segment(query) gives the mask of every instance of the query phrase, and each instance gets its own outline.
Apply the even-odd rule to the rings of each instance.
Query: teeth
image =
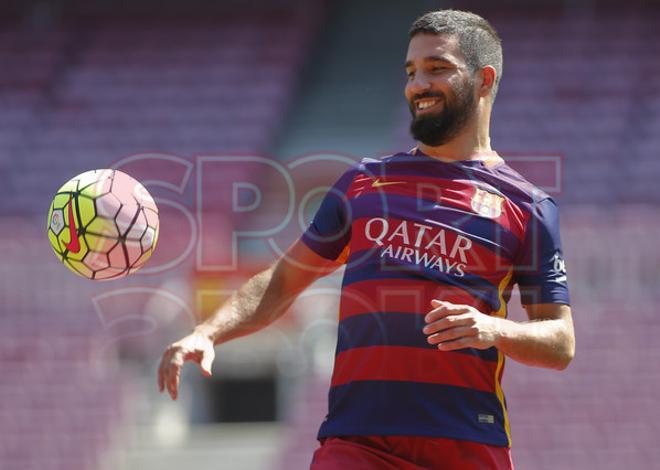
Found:
[[[435,100],[428,100],[426,101],[421,101],[420,103],[419,101],[417,106],[419,110],[423,110],[428,108],[434,105],[439,101]]]

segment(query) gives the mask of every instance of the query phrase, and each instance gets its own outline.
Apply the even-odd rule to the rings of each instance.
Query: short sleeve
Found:
[[[347,196],[348,189],[356,174],[356,170],[349,170],[341,176],[325,195],[320,206],[307,229],[303,234],[301,239],[308,247],[319,255],[327,259],[336,260],[350,241],[352,220],[350,206]]]
[[[519,285],[522,305],[528,305],[546,303],[554,303],[569,304],[569,295],[566,271],[560,236],[559,211],[554,201],[550,198],[546,198],[532,205],[532,213],[527,225],[524,238],[514,269],[515,280]]]

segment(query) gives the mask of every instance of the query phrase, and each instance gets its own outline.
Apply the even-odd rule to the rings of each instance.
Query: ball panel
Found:
[[[120,243],[109,251],[108,255],[111,267],[116,268],[123,270],[127,268],[126,257],[124,250],[124,246]]]
[[[80,185],[80,194],[88,197],[95,198],[100,196],[106,194],[110,193],[112,184],[112,178],[105,178],[94,182],[86,186]]]
[[[99,235],[104,236],[108,238],[119,238],[119,233],[115,224],[113,220],[105,219],[97,216],[94,220],[91,221],[89,225],[87,225],[86,230],[87,234]]]
[[[152,251],[147,251],[142,253],[142,254],[132,266],[131,264],[131,270],[137,269],[138,268],[144,265],[150,258],[152,254]]]
[[[143,207],[151,210],[157,212],[157,207],[155,201],[144,186],[137,181],[133,193],[133,194],[136,199]]]
[[[105,217],[109,219],[113,219],[119,211],[121,206],[121,202],[111,193],[109,193],[96,198],[95,201],[96,211],[99,216]]]
[[[98,271],[109,267],[109,263],[108,254],[104,253],[89,251],[83,260],[83,262],[87,267],[93,271]]]
[[[103,193],[102,189],[104,180],[111,179],[113,175],[113,170],[107,169],[103,169],[99,170],[91,170],[81,174],[76,177],[79,181],[78,187],[78,191],[86,189],[91,192],[91,196],[93,197]]]
[[[50,229],[55,236],[59,235],[65,227],[65,222],[64,213],[62,209],[51,209],[50,214],[50,223],[49,225]]]
[[[77,191],[78,185],[78,181],[77,177],[74,177],[59,188],[57,192],[60,193],[72,193]]]
[[[73,260],[69,258],[65,258],[65,265],[71,270],[75,273],[81,276],[89,279],[93,278],[94,274],[92,270],[91,270],[81,262],[76,260]]]
[[[90,250],[94,252],[106,254],[118,243],[118,240],[115,238],[95,234],[87,232],[84,237]]]
[[[140,209],[138,205],[134,204],[128,205],[123,205],[115,218],[115,222],[119,231],[120,235],[125,235],[138,214]]]
[[[158,225],[159,221],[158,212],[155,210],[150,209],[147,207],[145,207],[144,211],[147,221],[148,225],[152,227],[156,227]]]
[[[133,265],[142,255],[142,249],[139,240],[137,241],[128,240],[124,243],[128,259],[129,267]]]
[[[143,251],[146,251],[150,249],[154,246],[156,239],[156,230],[151,227],[147,227],[145,232],[141,239],[141,242]]]
[[[62,254],[63,250],[59,243],[57,236],[50,230],[48,230],[48,238],[52,248],[54,252],[61,262],[63,258]]]
[[[140,210],[136,220],[135,221],[128,231],[126,235],[127,239],[139,240],[144,234],[147,228],[147,224],[145,215],[143,210]]]
[[[79,217],[80,217],[80,227],[85,227],[93,220],[96,215],[94,202],[91,198],[79,196],[80,197],[76,198]]]
[[[65,207],[68,203],[71,198],[71,193],[61,193],[61,192],[56,194],[54,198],[52,203],[52,207],[55,209],[59,208],[61,209]]]
[[[124,276],[130,273],[125,269],[108,268],[97,272],[96,271],[94,279],[97,280],[107,280],[116,279]]]
[[[85,241],[83,236],[77,237],[78,241],[77,251],[71,249],[71,245],[68,246],[66,245],[63,246],[67,249],[65,257],[70,260],[81,261],[85,256],[88,253],[89,249]]]

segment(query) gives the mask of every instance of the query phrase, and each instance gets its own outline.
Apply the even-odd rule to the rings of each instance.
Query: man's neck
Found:
[[[438,146],[430,146],[418,141],[417,148],[423,153],[431,157],[444,161],[483,160],[497,156],[497,153],[493,151],[490,145],[490,140],[488,134],[480,136],[473,132],[463,132],[445,144]]]

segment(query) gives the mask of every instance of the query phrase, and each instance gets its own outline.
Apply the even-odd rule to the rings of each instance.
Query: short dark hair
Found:
[[[475,71],[487,65],[493,66],[496,71],[496,79],[492,89],[492,100],[496,96],[502,74],[502,66],[503,62],[501,40],[492,25],[482,17],[471,12],[447,9],[427,13],[420,17],[413,23],[409,32],[410,39],[419,34],[455,34],[458,38],[459,45],[467,64]]]

